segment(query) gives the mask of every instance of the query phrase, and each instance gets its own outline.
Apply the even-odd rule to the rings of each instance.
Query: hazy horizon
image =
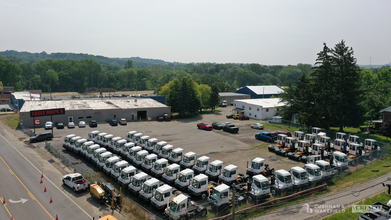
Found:
[[[313,1],[305,0],[291,1],[285,0],[268,2],[252,0],[244,1],[221,0],[211,1],[202,0],[194,2],[173,0],[169,1],[161,1],[153,0],[145,2],[119,0],[115,2],[95,1],[56,1],[40,0],[36,1],[18,0],[0,0],[0,17],[3,21],[0,25],[2,32],[0,36],[0,51],[11,50],[39,53],[43,51],[50,53],[62,52],[98,55],[113,58],[126,58],[135,57],[185,63],[258,63],[264,65],[295,65],[299,63],[315,64],[318,52],[322,50],[324,41],[330,48],[342,40],[346,40],[346,45],[353,48],[358,65],[385,65],[391,62],[389,37],[391,33],[390,27],[391,16],[389,12],[391,2],[386,0],[365,1],[361,0],[357,1]]]

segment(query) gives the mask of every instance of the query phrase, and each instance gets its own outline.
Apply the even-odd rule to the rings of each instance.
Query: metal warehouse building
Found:
[[[278,87],[274,85],[270,85],[272,86],[246,86],[241,88],[236,91],[236,93],[244,94],[248,94],[250,95],[252,99],[256,99],[271,98],[272,96],[277,97],[284,91]]]
[[[284,103],[280,103],[281,98],[266,98],[264,99],[255,99],[235,100],[234,102],[234,106],[233,113],[247,116],[253,119],[259,119],[263,120],[271,118],[277,113],[277,108],[285,105]]]
[[[161,103],[149,98],[144,98],[140,99],[120,99],[98,100],[69,100],[47,101],[26,101],[20,111],[20,123],[26,127],[34,127],[34,119],[40,119],[42,127],[46,121],[52,121],[53,123],[62,122],[66,125],[67,123],[73,121],[76,125],[80,121],[84,121],[88,124],[90,120],[95,120],[98,122],[106,122],[107,119],[119,118],[125,118],[129,121],[145,120],[148,118],[155,121],[157,117],[171,112],[171,108]],[[59,109],[64,108],[66,113],[61,115],[33,117],[30,116],[30,111],[53,109]]]
[[[223,93],[219,93],[220,99],[220,103],[224,101],[225,100],[227,101],[228,105],[233,105],[234,100],[239,99],[249,99],[252,97],[248,94],[244,94],[229,92],[221,92]]]

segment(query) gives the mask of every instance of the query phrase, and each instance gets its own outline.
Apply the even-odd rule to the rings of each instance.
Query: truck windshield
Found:
[[[175,159],[176,158],[178,157],[178,154],[174,152],[171,154],[171,157]]]
[[[169,150],[163,148],[162,153],[164,155],[168,155],[169,151]]]
[[[172,201],[169,206],[169,207],[172,212],[176,212],[178,205],[178,204],[173,201]]]
[[[203,163],[201,161],[197,160],[196,162],[196,166],[202,168],[203,166],[202,167]]]
[[[158,201],[163,201],[164,200],[163,195],[161,192],[157,191],[156,191],[155,195],[155,199]]]
[[[141,155],[137,154],[135,157],[136,161],[141,161]]]
[[[253,169],[260,169],[261,165],[260,163],[252,162],[251,167]]]
[[[110,162],[106,162],[106,167],[108,168],[112,168],[112,163]]]
[[[186,178],[186,176],[182,174],[180,174],[178,179],[179,179],[180,182],[185,182]]]
[[[226,177],[231,177],[231,172],[227,170],[224,170],[223,172],[223,176]]]
[[[160,168],[160,164],[155,164],[154,167],[155,170],[159,170]]]
[[[210,170],[212,172],[216,172],[217,171],[217,167],[213,165],[210,165],[209,171]]]
[[[320,176],[321,174],[320,169],[314,169],[314,175],[316,176]]]
[[[103,163],[107,157],[100,156],[102,157],[99,158],[99,162]]]
[[[197,180],[193,180],[192,185],[193,187],[197,189],[198,187],[199,189],[199,182]]]
[[[143,191],[148,194],[151,193],[152,189],[151,191],[152,187],[145,184],[143,187]]]
[[[151,159],[146,159],[144,163],[146,165],[151,165],[152,163]]]
[[[263,181],[265,182],[261,182],[261,189],[264,190],[271,188],[270,187],[269,182],[267,181]]]
[[[133,186],[138,187],[141,185],[141,180],[133,179],[132,184]]]
[[[113,169],[115,173],[119,173],[120,167],[118,166],[114,166],[114,169]]]
[[[164,173],[168,176],[172,176],[173,174],[171,169],[167,169],[166,173]]]
[[[153,146],[151,142],[147,142],[147,147],[151,148]]]
[[[161,151],[159,150],[163,147],[161,145],[157,145],[156,148],[156,150]]]
[[[324,170],[322,171],[330,172],[331,170],[331,166],[330,165],[326,165],[325,167],[324,165]]]
[[[215,190],[213,190],[212,197],[213,198],[217,200],[220,198],[220,192]]]
[[[121,179],[125,179],[123,180],[129,179],[129,177],[127,173],[121,172]]]
[[[132,139],[132,134],[127,134],[127,138]]]
[[[190,157],[184,156],[183,160],[185,163],[189,163],[190,159]]]
[[[291,177],[289,174],[288,176],[284,176],[284,182],[287,183],[291,183],[292,182]]]
[[[301,180],[305,180],[309,177],[307,177],[307,172],[304,172],[300,173],[300,178]]]

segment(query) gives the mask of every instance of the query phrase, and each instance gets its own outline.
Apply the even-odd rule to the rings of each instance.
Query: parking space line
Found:
[[[7,207],[7,205],[5,202],[3,205],[10,216],[12,219],[12,214],[10,212]],[[3,197],[0,197],[0,202],[3,203],[4,199]]]

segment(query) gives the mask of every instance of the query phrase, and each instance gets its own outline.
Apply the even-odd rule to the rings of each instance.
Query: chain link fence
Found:
[[[20,125],[21,128],[23,132],[29,136],[30,137],[35,136],[34,132],[27,127],[26,127],[22,125]]]

